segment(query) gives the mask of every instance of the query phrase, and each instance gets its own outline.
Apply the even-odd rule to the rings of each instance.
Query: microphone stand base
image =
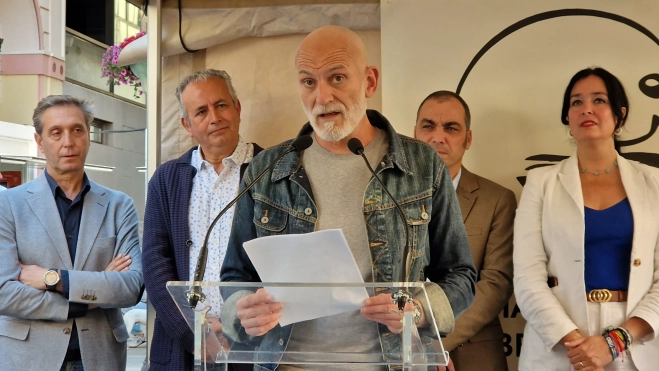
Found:
[[[185,294],[191,309],[195,309],[198,303],[200,302],[204,302],[206,298],[202,291],[201,290],[200,286],[196,286],[188,290],[187,290]]]
[[[404,310],[404,308],[407,303],[413,303],[413,296],[410,292],[403,289],[400,289],[396,292],[392,293],[392,298],[395,305],[396,303],[398,307],[398,311],[402,313]]]

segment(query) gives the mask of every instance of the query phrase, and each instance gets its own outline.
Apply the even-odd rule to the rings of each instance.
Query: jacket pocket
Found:
[[[424,269],[430,260],[428,241],[428,228],[430,220],[430,198],[424,198],[401,205],[405,212],[408,224],[408,228],[410,235],[410,245],[412,256],[412,270],[410,280],[425,281]]]
[[[254,217],[253,221],[257,230],[257,236],[261,237],[262,236],[281,234],[286,227],[288,220],[288,212],[262,201],[255,200],[254,207]]]
[[[129,337],[125,323],[122,323],[112,329],[114,335],[116,340],[119,342],[123,342],[127,341]]]
[[[425,242],[428,237],[428,225],[430,221],[430,213],[431,209],[430,202],[430,198],[424,198],[422,199],[413,201],[401,205],[404,211],[410,231],[411,245],[414,249],[416,254],[421,254],[426,251],[427,245]]]
[[[5,336],[13,339],[20,340],[26,340],[29,333],[30,327],[30,321],[3,316],[0,316],[0,336]]]
[[[121,313],[120,309],[104,309],[107,318],[111,328],[114,336],[118,343],[124,342],[128,340],[129,336],[128,331],[124,322]]]

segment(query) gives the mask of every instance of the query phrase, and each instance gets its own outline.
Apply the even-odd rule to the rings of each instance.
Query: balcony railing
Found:
[[[66,32],[66,81],[70,82],[125,101],[143,106],[145,105],[145,95],[136,98],[132,95],[134,91],[133,87],[124,85],[120,86],[116,86],[108,83],[106,78],[101,77],[102,71],[102,56],[108,48],[108,46],[67,27]]]

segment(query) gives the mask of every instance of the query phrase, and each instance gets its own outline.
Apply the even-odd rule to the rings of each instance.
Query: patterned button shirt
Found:
[[[240,182],[240,168],[241,164],[250,162],[253,157],[254,145],[245,142],[239,137],[238,145],[231,156],[222,160],[224,167],[220,174],[216,173],[213,165],[203,159],[200,147],[192,153],[191,164],[197,171],[193,181],[188,217],[192,243],[190,250],[190,280],[193,279],[197,260],[209,226],[218,214],[238,193]],[[225,256],[233,219],[234,206],[221,217],[212,230],[208,244],[209,251],[205,273],[203,281],[220,282],[220,270]],[[222,300],[217,288],[205,288],[206,302],[198,304],[198,308],[207,305],[211,306],[209,316],[218,317]]]

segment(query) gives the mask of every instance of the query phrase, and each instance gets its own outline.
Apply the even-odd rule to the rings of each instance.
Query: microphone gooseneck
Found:
[[[200,251],[194,274],[193,281],[198,282],[202,281],[204,275],[207,262],[208,252],[208,243],[210,236],[212,230],[221,217],[275,165],[281,158],[290,153],[295,151],[300,152],[305,150],[312,145],[313,139],[308,135],[304,135],[298,137],[290,143],[288,148],[276,158],[250,183],[231,201],[221,210],[208,227],[204,242]],[[205,297],[199,285],[194,285],[192,289],[186,292],[186,296],[189,304],[192,309],[196,308],[199,301],[204,301]]]
[[[347,144],[349,150],[353,153],[361,156],[373,176],[378,182],[389,197],[390,197],[397,209],[400,217],[403,223],[405,234],[405,245],[403,255],[403,259],[401,263],[401,270],[404,274],[405,282],[409,282],[411,267],[411,257],[409,245],[409,232],[407,219],[401,206],[374,171],[364,153],[364,146],[358,138],[351,138]],[[397,304],[401,313],[406,303],[412,301],[412,296],[407,287],[405,290],[401,290],[391,295]]]

